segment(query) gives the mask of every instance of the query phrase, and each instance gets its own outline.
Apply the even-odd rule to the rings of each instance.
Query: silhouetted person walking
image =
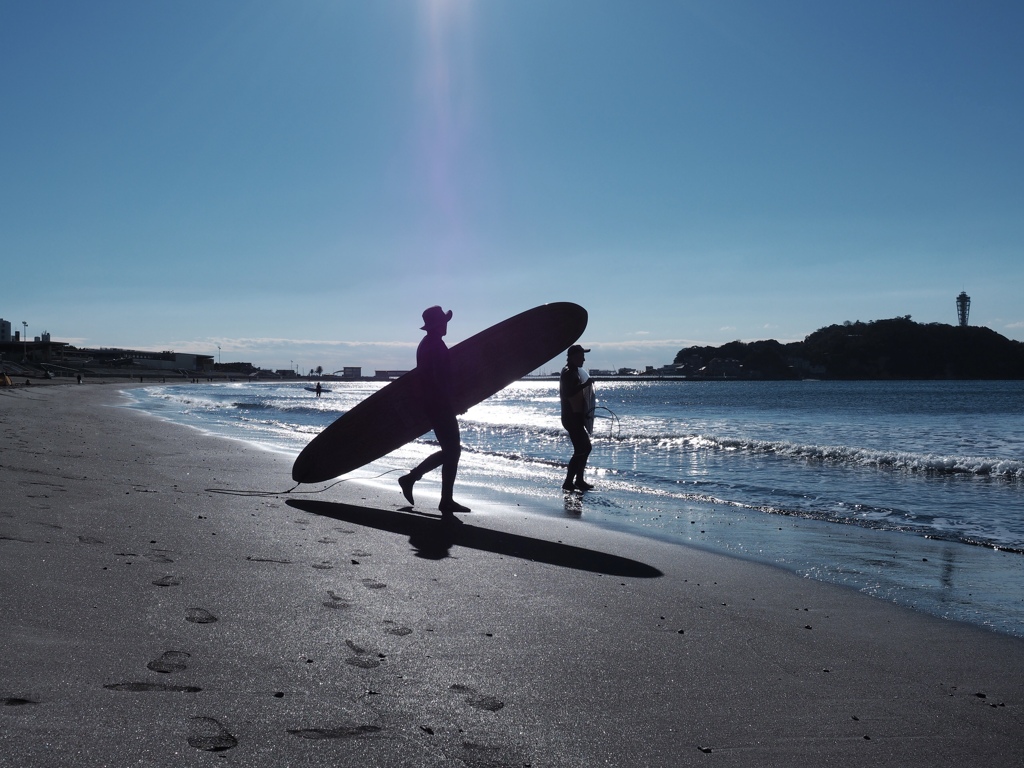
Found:
[[[559,391],[561,406],[561,423],[568,433],[573,446],[573,454],[568,465],[567,475],[562,487],[564,491],[589,491],[594,487],[584,480],[584,472],[592,447],[587,428],[587,422],[592,412],[592,392],[593,382],[582,366],[585,361],[585,354],[590,351],[577,344],[570,347],[567,352],[567,363],[560,373]]]
[[[440,306],[431,306],[423,312],[423,328],[427,332],[417,348],[417,366],[423,403],[433,431],[441,447],[439,451],[428,457],[418,466],[398,481],[406,499],[413,505],[413,486],[426,473],[440,466],[442,470],[441,500],[438,508],[445,516],[457,512],[469,512],[470,509],[454,501],[453,492],[461,451],[460,431],[452,397],[452,372],[449,351],[443,340],[453,311],[444,312]]]

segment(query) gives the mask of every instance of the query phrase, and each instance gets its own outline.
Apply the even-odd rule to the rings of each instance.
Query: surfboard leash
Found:
[[[596,406],[594,410],[597,411],[601,410],[606,411],[609,413],[612,420],[612,424],[610,427],[608,436],[611,437],[613,429],[617,438],[621,430],[621,426],[619,418],[611,409],[604,406]]]
[[[303,483],[298,483],[290,489],[282,491],[268,491],[239,489],[209,488],[203,489],[207,492],[228,495],[251,497],[274,497],[290,495],[316,495],[331,489],[342,483],[354,480],[375,480],[392,473],[403,470],[396,468],[371,477],[352,477],[342,478],[333,482],[329,485],[316,490],[302,491],[296,491]]]

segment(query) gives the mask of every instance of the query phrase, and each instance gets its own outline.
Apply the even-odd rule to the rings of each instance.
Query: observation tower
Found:
[[[964,290],[956,297],[957,312],[960,327],[967,327],[971,300]]]

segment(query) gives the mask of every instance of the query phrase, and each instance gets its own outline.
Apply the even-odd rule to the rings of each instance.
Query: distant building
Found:
[[[342,371],[342,378],[349,380],[357,380],[362,378],[362,368],[358,366],[345,366]]]
[[[11,322],[0,318],[0,343],[10,343],[14,340],[12,338]]]
[[[214,362],[213,356],[187,353],[178,353],[171,351],[155,352],[116,348],[73,348],[74,354],[81,359],[82,363],[94,367],[133,367],[152,370],[183,371],[207,371],[212,370]]]
[[[258,370],[251,362],[230,362],[228,363],[218,363],[213,366],[214,370],[221,373],[235,374],[249,376]]]
[[[391,380],[396,379],[409,372],[405,370],[376,370],[374,378],[377,380]]]
[[[958,296],[956,301],[959,325],[961,327],[967,327],[971,300],[964,290]]]

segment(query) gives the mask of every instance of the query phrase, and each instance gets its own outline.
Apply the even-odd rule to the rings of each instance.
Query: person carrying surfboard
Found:
[[[573,454],[569,462],[567,475],[562,487],[567,492],[592,490],[594,486],[584,481],[584,472],[592,447],[587,427],[588,418],[592,418],[593,382],[584,368],[585,354],[591,352],[578,344],[570,346],[567,352],[567,363],[561,371],[559,389],[561,408],[561,423],[568,433],[573,446]]]
[[[461,437],[453,399],[452,370],[449,351],[443,339],[453,314],[451,310],[445,312],[439,305],[424,309],[422,330],[427,332],[417,348],[417,364],[423,404],[433,431],[441,449],[428,457],[409,473],[399,478],[398,482],[407,501],[413,506],[413,486],[426,473],[440,466],[442,471],[441,499],[438,509],[446,516],[458,512],[465,513],[471,510],[453,500],[453,492],[461,451]]]

